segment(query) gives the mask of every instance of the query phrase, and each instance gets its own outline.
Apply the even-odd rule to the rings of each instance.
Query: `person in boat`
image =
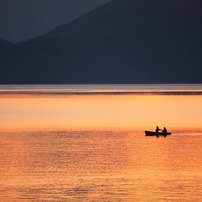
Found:
[[[159,132],[161,129],[160,130],[158,125],[156,128],[156,133],[160,133]]]
[[[167,130],[166,127],[164,127],[163,132],[163,134],[167,134]]]

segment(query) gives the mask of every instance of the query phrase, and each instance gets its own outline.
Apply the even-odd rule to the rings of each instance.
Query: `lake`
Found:
[[[0,86],[0,201],[146,201],[200,201],[202,197],[202,94],[202,85],[173,85],[18,85]],[[172,136],[162,137],[145,137],[144,130],[155,130],[157,125],[161,128],[165,127],[172,132]]]

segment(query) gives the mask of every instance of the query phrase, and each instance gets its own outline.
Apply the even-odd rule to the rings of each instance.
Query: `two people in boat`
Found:
[[[156,129],[156,133],[159,133],[161,131],[164,133],[162,134],[167,134],[167,130],[165,126],[163,129],[163,130],[158,127],[160,126],[157,126]]]

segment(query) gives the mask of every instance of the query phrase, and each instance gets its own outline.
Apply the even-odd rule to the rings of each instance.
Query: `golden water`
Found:
[[[202,197],[202,107],[202,95],[150,94],[75,94],[38,94],[32,93],[1,93],[0,99],[0,201],[200,201]],[[173,134],[165,138],[145,137],[144,130],[154,130],[156,126],[165,127]]]

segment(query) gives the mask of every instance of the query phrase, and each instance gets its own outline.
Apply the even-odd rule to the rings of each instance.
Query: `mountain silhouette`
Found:
[[[7,43],[0,42],[0,52],[4,57],[0,56],[1,74],[0,82],[3,83],[202,83],[202,77],[202,5],[200,0],[157,0],[112,0],[112,1],[90,12],[67,24],[58,27],[46,34],[24,42],[19,43],[14,45]]]

